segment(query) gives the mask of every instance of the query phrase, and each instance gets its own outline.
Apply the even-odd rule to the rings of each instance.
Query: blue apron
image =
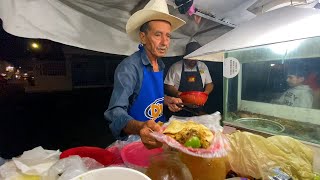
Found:
[[[135,120],[142,121],[146,121],[151,119],[155,119],[157,121],[165,121],[165,118],[163,114],[164,91],[163,76],[163,71],[156,72],[148,71],[146,67],[144,67],[143,70],[143,79],[141,88],[138,96],[129,109],[128,114],[134,118]]]

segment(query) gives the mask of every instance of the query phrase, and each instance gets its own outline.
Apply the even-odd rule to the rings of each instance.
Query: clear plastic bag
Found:
[[[104,166],[95,160],[91,158],[86,157],[84,158],[80,158],[82,157],[76,155],[74,156],[70,156],[66,158],[62,159],[61,159],[49,169],[48,173],[48,177],[46,177],[46,179],[51,180],[68,180],[73,178],[90,170],[94,169],[103,168]]]
[[[209,115],[196,116],[192,117],[185,118],[173,116],[170,118],[169,122],[163,125],[162,128],[164,129],[169,125],[171,120],[173,119],[183,121],[187,121],[191,120],[196,122],[202,124],[207,127],[214,133],[214,137],[209,148],[205,149],[197,148],[186,147],[178,142],[174,139],[160,132],[155,132],[151,133],[153,137],[154,137],[159,141],[164,143],[171,147],[176,149],[187,154],[198,157],[207,158],[218,158],[227,156],[227,152],[229,147],[228,139],[226,137],[222,132],[223,128],[220,124],[221,116],[219,112],[216,112],[216,113]]]
[[[114,146],[116,147],[120,150],[125,146],[133,142],[137,142],[141,141],[141,140],[140,136],[136,135],[129,135],[127,139],[125,141],[119,140],[116,141],[112,147]]]
[[[112,145],[110,145],[107,149],[115,155],[115,161],[113,165],[110,166],[123,167],[129,167],[133,169],[137,170],[141,172],[145,172],[145,168],[134,164],[132,164],[126,161],[126,157],[123,157],[124,155],[122,151],[124,147],[128,146],[126,145],[136,144],[137,142],[141,142],[141,140],[140,136],[136,135],[129,135],[127,139],[123,141],[124,140],[119,140],[115,141]],[[131,154],[136,154],[134,153],[141,154],[141,151],[140,151],[142,147],[133,149]]]

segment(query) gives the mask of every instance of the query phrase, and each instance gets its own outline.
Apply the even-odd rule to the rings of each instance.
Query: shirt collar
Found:
[[[142,61],[143,65],[147,66],[151,66],[151,64],[144,49],[142,50],[140,50],[141,56]],[[159,59],[158,57],[157,61],[159,66],[159,70],[163,70],[165,67],[165,65],[160,57]]]

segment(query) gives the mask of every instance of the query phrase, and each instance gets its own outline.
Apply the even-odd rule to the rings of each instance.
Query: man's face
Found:
[[[295,75],[288,75],[287,78],[287,82],[290,87],[295,87],[302,84],[304,80],[304,79],[303,77],[299,77]]]
[[[189,60],[185,59],[184,61],[186,65],[190,68],[194,68],[196,66],[197,62],[196,60]]]
[[[146,32],[148,33],[140,32],[140,37],[141,41],[145,48],[147,52],[147,55],[150,56],[150,55],[155,58],[162,57],[166,54],[170,44],[171,32],[171,24],[165,21],[150,21],[149,24],[149,30]]]

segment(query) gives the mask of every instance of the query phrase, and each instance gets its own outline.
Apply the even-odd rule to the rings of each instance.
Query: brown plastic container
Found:
[[[151,158],[151,162],[146,172],[146,175],[150,177],[153,180],[192,180],[192,176],[186,165],[180,160],[179,155],[177,152],[164,152],[166,153],[159,154],[152,157]]]
[[[225,180],[227,172],[225,160],[225,158],[204,158],[192,156],[181,152],[180,155],[181,161],[187,166],[193,177],[193,180]]]

